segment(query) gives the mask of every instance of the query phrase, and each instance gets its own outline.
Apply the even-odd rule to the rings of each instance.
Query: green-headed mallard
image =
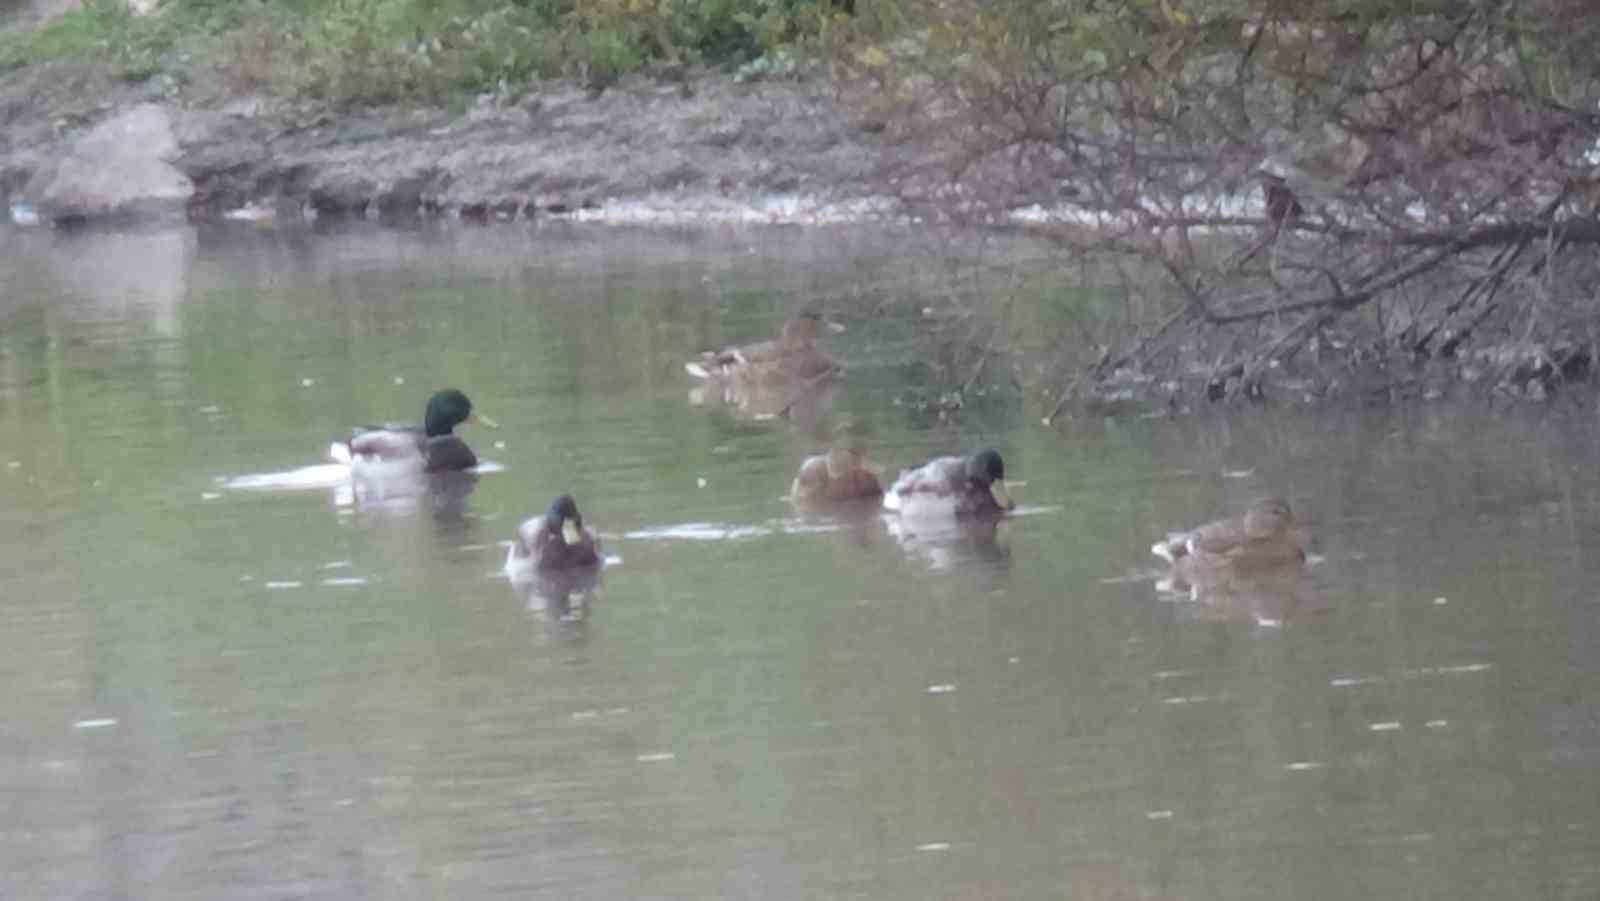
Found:
[[[1179,572],[1226,569],[1249,570],[1304,563],[1305,553],[1294,530],[1294,516],[1288,502],[1280,497],[1266,497],[1253,502],[1242,516],[1215,521],[1190,530],[1174,533],[1151,547],[1153,553],[1169,561]]]
[[[778,339],[702,353],[700,360],[684,364],[691,374],[701,378],[715,378],[764,383],[807,382],[820,380],[837,372],[838,365],[818,350],[815,344],[822,316],[815,312],[807,312],[785,323]]]
[[[936,458],[919,468],[902,472],[884,496],[884,507],[908,515],[933,515],[978,516],[1003,514],[1016,506],[1006,490],[1004,461],[995,449],[985,449],[965,458],[955,456]]]
[[[565,494],[556,498],[542,515],[527,520],[519,527],[511,545],[505,565],[506,573],[514,579],[533,570],[546,571],[572,569],[594,566],[601,562],[598,540],[591,530],[584,527],[582,516],[573,497]]]
[[[431,396],[426,406],[423,425],[387,424],[380,427],[356,427],[347,445],[349,461],[353,466],[406,466],[414,464],[424,472],[446,472],[470,469],[478,465],[477,457],[464,441],[453,433],[454,428],[461,423],[477,423],[493,428],[497,426],[490,418],[474,415],[471,402],[463,392],[455,389],[443,389]]]
[[[828,453],[807,458],[802,464],[791,485],[790,498],[798,507],[815,509],[832,505],[866,501],[877,502],[884,493],[877,474],[866,459],[863,451],[856,443],[846,443],[831,449]]]

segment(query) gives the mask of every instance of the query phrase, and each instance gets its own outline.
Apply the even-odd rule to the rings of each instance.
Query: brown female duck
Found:
[[[1288,502],[1280,497],[1266,497],[1253,502],[1241,516],[1215,521],[1186,531],[1176,532],[1152,546],[1152,553],[1167,560],[1178,570],[1213,569],[1256,570],[1304,563],[1305,553],[1294,527],[1295,519]]]
[[[884,493],[877,474],[858,445],[849,443],[834,448],[827,453],[807,458],[802,464],[791,486],[790,497],[797,507],[804,509],[814,509],[857,502],[877,502]]]
[[[785,323],[778,339],[702,353],[700,360],[684,364],[690,374],[707,379],[717,378],[751,382],[808,382],[822,379],[837,372],[840,367],[815,347],[818,330],[823,320],[819,313],[807,312]]]

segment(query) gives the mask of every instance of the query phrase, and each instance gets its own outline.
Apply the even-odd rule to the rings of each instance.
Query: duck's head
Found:
[[[830,478],[841,478],[848,474],[865,466],[865,450],[858,444],[847,444],[836,446],[829,450],[826,456],[826,467]]]
[[[833,428],[833,444],[826,457],[827,470],[831,478],[839,478],[848,473],[866,466],[865,438],[871,431],[869,426],[847,415]]]
[[[1247,536],[1252,539],[1274,538],[1293,526],[1294,517],[1288,502],[1280,497],[1273,496],[1256,500],[1247,510],[1244,516],[1244,528]]]
[[[471,401],[464,393],[456,389],[444,389],[435,393],[429,400],[425,411],[424,422],[425,433],[429,437],[436,437],[451,434],[456,426],[464,422],[478,423],[493,428],[498,425],[487,417],[474,415]]]
[[[568,545],[576,545],[582,543],[582,517],[572,496],[568,495],[560,495],[549,505],[544,517],[544,526],[550,535],[560,535],[563,542]]]
[[[988,491],[1000,508],[1008,510],[1016,506],[1006,490],[1004,461],[998,451],[988,448],[978,452],[967,458],[965,465],[966,476],[973,485]]]
[[[781,332],[781,343],[786,346],[793,347],[808,345],[815,342],[822,319],[821,313],[813,311],[806,311],[785,323]]]

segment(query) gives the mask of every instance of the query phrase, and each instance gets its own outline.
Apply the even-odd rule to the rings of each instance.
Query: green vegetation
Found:
[[[124,0],[85,0],[83,7],[38,30],[0,35],[0,71],[53,61],[107,59],[120,76],[136,81],[164,73],[184,82],[201,81],[234,90],[260,90],[341,104],[444,100],[466,92],[514,93],[536,79],[571,75],[601,87],[623,74],[643,70],[674,70],[686,65],[735,67],[757,62],[822,35],[842,13],[833,0],[327,0],[166,0],[155,15],[132,16]],[[757,64],[757,70],[776,71],[783,67]]]

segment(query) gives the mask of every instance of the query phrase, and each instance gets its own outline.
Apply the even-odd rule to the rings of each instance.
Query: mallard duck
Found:
[[[1294,515],[1287,501],[1280,497],[1266,497],[1253,502],[1242,516],[1215,521],[1190,530],[1174,533],[1152,546],[1152,553],[1172,563],[1179,572],[1224,569],[1249,570],[1304,563],[1305,553],[1294,530]]]
[[[919,468],[902,472],[884,496],[884,507],[904,514],[978,516],[1003,514],[1016,506],[1006,490],[1004,461],[995,449],[985,449],[965,458],[955,456],[936,458]]]
[[[785,323],[778,339],[702,353],[700,360],[685,364],[686,369],[697,377],[711,379],[715,378],[764,383],[818,381],[838,372],[839,366],[816,348],[815,343],[819,328],[823,321],[819,313],[807,312]]]
[[[582,516],[572,496],[564,494],[556,498],[542,515],[526,520],[518,529],[508,553],[505,570],[514,580],[532,570],[547,571],[571,569],[593,566],[600,562],[598,538],[584,526]]]
[[[416,464],[423,472],[446,472],[470,469],[478,465],[477,457],[468,445],[453,432],[460,423],[474,423],[494,428],[498,425],[487,417],[474,415],[471,402],[463,392],[455,389],[443,389],[431,396],[426,406],[423,425],[387,424],[380,427],[356,427],[346,447],[349,462],[355,466]]]
[[[827,453],[805,459],[791,485],[790,497],[797,506],[804,508],[816,508],[852,502],[867,501],[876,502],[884,493],[877,474],[866,460],[863,450],[857,444],[849,443],[834,448]]]

